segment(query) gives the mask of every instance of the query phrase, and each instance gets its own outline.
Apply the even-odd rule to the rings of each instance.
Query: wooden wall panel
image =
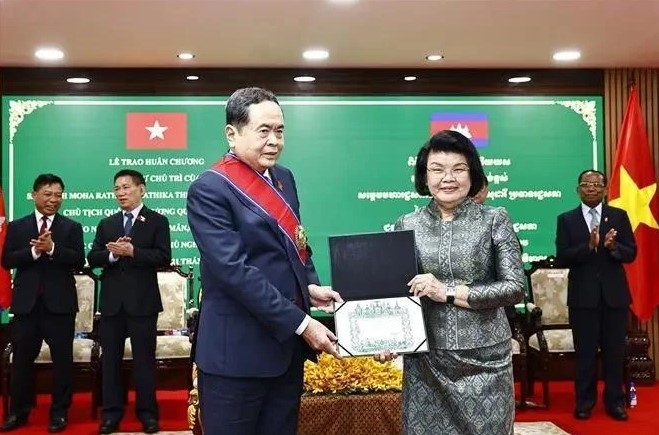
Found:
[[[605,135],[605,146],[606,170],[609,175],[612,169],[618,135],[622,122],[626,106],[631,83],[635,82],[638,87],[641,108],[644,115],[649,142],[653,158],[655,171],[659,173],[659,69],[611,69],[605,71],[604,76]],[[650,348],[649,353],[655,364],[655,372],[659,377],[659,310],[655,310],[653,317],[648,322],[640,323],[639,329],[647,332],[650,342]],[[655,291],[659,291],[659,281],[655,287]]]

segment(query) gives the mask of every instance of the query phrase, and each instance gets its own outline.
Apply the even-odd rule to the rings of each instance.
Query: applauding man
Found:
[[[575,378],[576,406],[574,413],[576,419],[588,419],[597,399],[597,349],[601,350],[605,385],[604,402],[607,413],[616,420],[627,420],[627,414],[624,409],[625,399],[623,391],[623,371],[627,312],[631,301],[623,263],[634,261],[636,254],[636,246],[629,218],[624,210],[602,204],[607,182],[604,173],[594,170],[586,170],[579,175],[577,190],[582,202],[578,207],[559,216],[557,224],[556,247],[558,260],[570,270],[568,281],[568,295],[569,319],[572,330],[576,357],[576,374]]]
[[[167,218],[143,205],[142,200],[145,193],[145,179],[141,173],[135,170],[123,169],[114,176],[114,192],[122,211],[102,220],[97,227],[96,234],[88,259],[90,267],[102,267],[100,312],[101,316],[100,334],[102,351],[102,395],[103,407],[100,434],[107,434],[116,432],[124,412],[125,405],[121,370],[126,337],[130,338],[135,373],[136,399],[136,415],[141,420],[145,434],[159,432],[158,413],[155,391],[155,372],[156,326],[158,314],[163,309],[157,278],[157,269],[169,265],[171,261],[170,232]]]
[[[34,404],[34,384],[33,363],[39,353],[44,339],[49,346],[54,369],[49,432],[60,432],[67,427],[67,412],[72,400],[73,343],[75,318],[78,307],[74,271],[84,266],[83,230],[80,224],[58,213],[63,201],[64,183],[59,176],[52,174],[40,174],[34,182],[32,195],[35,205],[35,211],[24,217],[9,223],[2,258],[2,265],[7,269],[16,269],[13,285],[13,299],[11,310],[14,315],[11,330],[11,340],[13,348],[13,358],[11,366],[10,414],[0,428],[0,432],[9,432],[26,424],[28,416]]]

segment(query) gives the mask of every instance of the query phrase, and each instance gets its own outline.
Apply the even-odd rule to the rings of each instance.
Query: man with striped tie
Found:
[[[167,218],[144,205],[142,201],[146,188],[144,176],[140,172],[130,169],[122,169],[114,175],[114,193],[121,211],[101,220],[98,226],[92,248],[88,255],[90,267],[102,267],[100,310],[101,314],[100,333],[102,352],[102,420],[99,429],[100,434],[109,434],[117,431],[125,410],[125,400],[121,370],[126,337],[130,338],[135,374],[136,400],[136,414],[142,423],[142,429],[146,434],[159,432],[158,413],[155,391],[155,374],[156,328],[158,313],[163,310],[157,279],[157,269],[171,264],[170,230]]]
[[[627,419],[623,389],[623,379],[626,325],[628,307],[631,301],[623,264],[634,260],[636,256],[636,246],[629,218],[624,210],[603,204],[607,181],[605,174],[596,170],[586,170],[579,175],[577,190],[582,202],[577,208],[560,215],[557,222],[556,247],[558,261],[570,269],[568,281],[568,306],[576,356],[575,390],[576,396],[575,419],[588,419],[597,399],[597,356],[600,349],[605,386],[603,398],[606,411],[613,419],[623,421]]]

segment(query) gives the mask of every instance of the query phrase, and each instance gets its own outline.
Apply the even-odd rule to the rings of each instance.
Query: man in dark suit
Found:
[[[297,417],[302,389],[304,359],[316,357],[313,351],[326,351],[338,357],[334,333],[308,315],[309,304],[324,307],[341,297],[329,287],[320,287],[300,221],[298,197],[292,172],[276,163],[284,145],[284,120],[278,101],[271,92],[258,88],[244,88],[236,91],[227,101],[225,134],[231,151],[191,184],[187,199],[189,225],[201,255],[201,277],[203,292],[197,337],[195,359],[200,371],[198,375],[202,426],[206,434],[259,435],[288,435],[297,433]]]
[[[623,421],[627,419],[623,389],[624,356],[627,312],[631,300],[623,264],[635,260],[636,246],[629,218],[624,210],[604,205],[603,200],[607,182],[605,174],[595,170],[586,170],[579,175],[577,191],[582,203],[575,209],[558,216],[556,241],[557,259],[570,270],[568,280],[568,308],[576,355],[576,372],[575,381],[576,405],[574,414],[577,419],[588,419],[597,399],[597,352],[601,350],[605,385],[604,400],[606,412],[614,419]]]
[[[100,309],[101,315],[100,334],[102,353],[102,397],[103,407],[100,434],[107,434],[116,432],[124,413],[125,404],[121,372],[125,339],[130,338],[135,373],[134,378],[136,389],[136,414],[142,423],[144,433],[154,433],[159,430],[157,405],[155,391],[155,374],[156,328],[158,313],[163,310],[157,279],[157,269],[169,265],[171,261],[170,232],[167,218],[143,205],[142,200],[145,193],[145,180],[142,174],[134,170],[124,169],[114,175],[114,192],[122,211],[102,220],[98,225],[92,248],[88,255],[88,261],[91,267],[102,267]]]
[[[84,266],[83,230],[80,224],[57,213],[62,203],[64,184],[61,178],[52,174],[40,174],[34,182],[32,196],[36,210],[23,218],[10,222],[2,255],[2,265],[7,269],[16,269],[13,286],[11,341],[13,348],[13,359],[11,367],[10,414],[0,428],[0,432],[9,432],[26,424],[31,409],[34,405],[34,382],[33,364],[40,351],[43,339],[48,344],[53,362],[53,387],[50,414],[49,432],[61,432],[67,427],[67,414],[72,398],[73,345],[75,318],[78,308],[74,271]]]

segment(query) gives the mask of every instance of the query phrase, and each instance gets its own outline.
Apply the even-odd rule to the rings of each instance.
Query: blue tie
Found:
[[[125,213],[126,221],[124,225],[124,235],[129,236],[133,225],[132,219],[133,221],[133,217],[132,213]]]

